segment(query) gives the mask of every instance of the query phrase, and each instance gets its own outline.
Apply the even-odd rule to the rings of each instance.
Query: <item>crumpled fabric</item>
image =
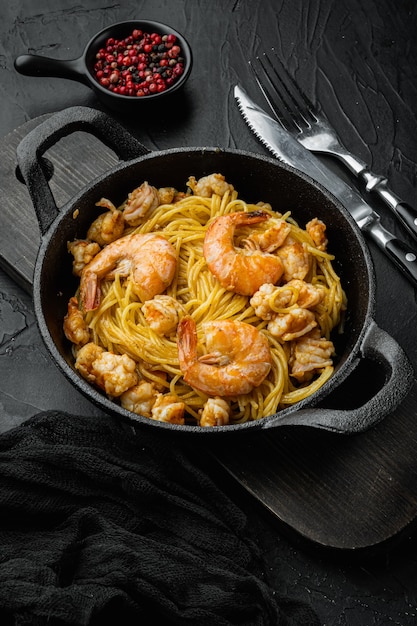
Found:
[[[2,625],[80,626],[119,623],[124,626],[158,622],[165,625],[315,626],[319,624],[317,616],[308,605],[277,593],[261,576],[256,546],[247,536],[245,515],[178,443],[178,439],[146,429],[136,429],[112,417],[81,417],[50,411],[39,414],[22,425],[0,436],[0,621]]]

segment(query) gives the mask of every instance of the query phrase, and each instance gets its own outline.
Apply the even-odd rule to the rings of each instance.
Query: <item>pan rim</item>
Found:
[[[138,425],[150,425],[162,430],[185,433],[239,432],[267,428],[296,411],[309,407],[316,407],[332,388],[339,385],[348,377],[358,361],[360,352],[360,346],[369,325],[373,320],[376,303],[375,296],[376,288],[374,268],[370,252],[359,228],[351,215],[341,202],[319,183],[297,169],[271,157],[245,150],[212,146],[170,148],[165,150],[152,151],[129,161],[121,161],[96,178],[83,188],[62,207],[59,213],[41,239],[35,266],[33,284],[33,296],[38,327],[45,344],[53,359],[66,377],[94,404],[108,413],[117,415]],[[45,257],[53,239],[61,226],[62,221],[72,214],[77,206],[87,194],[94,194],[96,189],[125,169],[135,168],[144,162],[180,154],[187,154],[237,156],[256,160],[292,174],[317,190],[339,211],[354,233],[366,269],[368,298],[363,324],[349,353],[338,371],[317,391],[311,396],[270,416],[240,424],[230,424],[217,428],[205,428],[195,425],[179,425],[157,422],[130,412],[108,398],[85,381],[66,361],[57,347],[51,335],[43,308],[42,289]]]

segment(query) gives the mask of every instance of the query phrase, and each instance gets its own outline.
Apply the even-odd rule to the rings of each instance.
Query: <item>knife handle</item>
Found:
[[[367,192],[372,192],[378,195],[383,202],[392,210],[402,224],[413,237],[417,240],[417,210],[410,205],[404,202],[395,194],[389,189],[387,179],[370,171],[365,162],[350,153],[341,150],[337,155],[350,171],[356,175],[361,180],[365,182],[365,188]]]
[[[417,288],[417,254],[412,251],[405,243],[396,238],[391,238],[385,245],[385,251],[391,259],[414,285]]]
[[[379,196],[385,203],[396,215],[403,225],[413,237],[417,239],[417,210],[410,205],[404,202],[395,194],[389,189],[387,179],[376,175],[368,170],[360,172],[360,177],[366,182],[366,191],[377,193]]]

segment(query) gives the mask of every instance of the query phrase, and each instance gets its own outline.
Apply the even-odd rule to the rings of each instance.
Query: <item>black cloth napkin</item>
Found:
[[[152,623],[190,625],[255,625],[313,626],[319,623],[315,613],[304,603],[281,596],[263,579],[256,545],[248,536],[245,515],[188,452],[177,445],[175,438],[157,435],[150,429],[136,430],[112,417],[82,417],[54,412],[44,412],[0,437],[0,621],[2,625],[96,625],[115,623],[125,626]]]

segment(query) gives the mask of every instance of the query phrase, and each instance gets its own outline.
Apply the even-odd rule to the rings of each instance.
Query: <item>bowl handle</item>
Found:
[[[17,147],[17,159],[20,171],[27,187],[36,212],[41,234],[45,234],[59,212],[48,182],[43,162],[42,155],[60,139],[77,131],[90,132],[115,152],[120,160],[130,160],[151,152],[113,118],[103,112],[87,107],[77,106],[66,109],[53,115],[41,123],[23,138]]]
[[[17,57],[14,62],[14,66],[17,72],[25,76],[40,77],[54,77],[74,80],[88,86],[90,85],[86,72],[85,65],[83,57],[70,60],[63,60],[55,59],[38,55],[24,54]]]
[[[379,391],[371,398],[361,406],[353,409],[311,408],[300,409],[286,415],[281,419],[266,420],[265,427],[300,425],[323,429],[343,434],[351,434],[364,431],[380,421],[395,409],[405,398],[409,392],[414,380],[414,370],[404,351],[394,338],[381,328],[372,320],[364,336],[361,346],[362,357],[370,360],[382,367],[385,372],[385,382]]]

